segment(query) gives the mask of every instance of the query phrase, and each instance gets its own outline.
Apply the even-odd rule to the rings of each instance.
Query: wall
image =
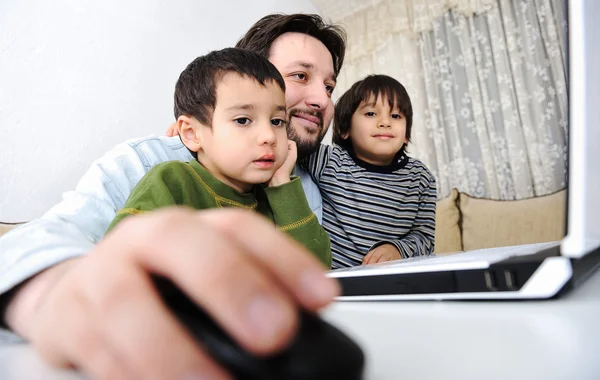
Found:
[[[116,144],[130,138],[163,133],[172,121],[172,98],[174,85],[181,70],[195,57],[211,50],[233,45],[256,20],[269,13],[318,12],[309,0],[256,0],[251,2],[240,0],[201,1],[195,0],[52,0],[1,0],[0,5],[0,221],[9,222],[25,221],[40,216],[60,199],[61,193],[74,188],[78,180],[93,161]]]

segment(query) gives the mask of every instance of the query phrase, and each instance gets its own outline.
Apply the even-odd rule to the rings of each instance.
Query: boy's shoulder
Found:
[[[412,173],[419,174],[424,177],[430,182],[435,182],[435,178],[431,172],[428,168],[423,162],[418,159],[413,157],[407,156],[408,160],[406,165],[404,169]]]
[[[184,179],[186,174],[190,175],[194,173],[190,162],[186,162],[177,160],[170,160],[172,161],[163,162],[158,164],[154,166],[147,172],[146,176],[159,177],[163,179],[180,180]]]

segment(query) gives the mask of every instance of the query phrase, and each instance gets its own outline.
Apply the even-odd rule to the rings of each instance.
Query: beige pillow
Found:
[[[436,206],[435,248],[435,254],[441,254],[461,251],[462,247],[460,230],[459,226],[460,214],[459,210],[457,206],[458,193],[457,189],[453,189],[450,195],[446,198],[437,201]]]
[[[15,224],[1,223],[0,224],[0,236],[1,236],[10,230],[16,227],[22,223]]]
[[[550,195],[514,201],[501,201],[473,198],[461,192],[459,204],[462,216],[462,234],[464,250],[533,243],[561,240],[564,236],[566,189]]]

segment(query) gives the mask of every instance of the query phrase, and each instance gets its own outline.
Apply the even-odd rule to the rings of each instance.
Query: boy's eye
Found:
[[[294,76],[299,79],[301,80],[305,80],[306,78],[306,74],[302,73],[298,73],[291,75]]]
[[[369,116],[370,117],[375,116],[375,113],[370,111],[368,112],[367,113],[366,111],[365,116]]]
[[[393,114],[392,117],[394,119],[401,119],[402,117],[402,115],[398,114]]]
[[[271,122],[273,126],[281,127],[285,126],[286,122],[282,119],[272,119]]]
[[[241,118],[234,119],[235,122],[241,125],[248,125],[250,123],[250,119],[245,117],[241,117]]]

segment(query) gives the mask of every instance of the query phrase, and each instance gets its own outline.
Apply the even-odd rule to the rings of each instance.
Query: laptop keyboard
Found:
[[[504,260],[510,257],[529,255],[560,244],[560,242],[549,242],[524,245],[501,247],[481,249],[441,256],[422,256],[364,266],[360,266],[349,268],[343,268],[330,271],[329,273],[334,276],[338,273],[352,272],[357,271],[384,271],[388,269],[407,268],[415,268],[434,267],[441,270],[450,270],[454,268],[465,269],[471,268],[475,269],[488,267],[492,263]]]

